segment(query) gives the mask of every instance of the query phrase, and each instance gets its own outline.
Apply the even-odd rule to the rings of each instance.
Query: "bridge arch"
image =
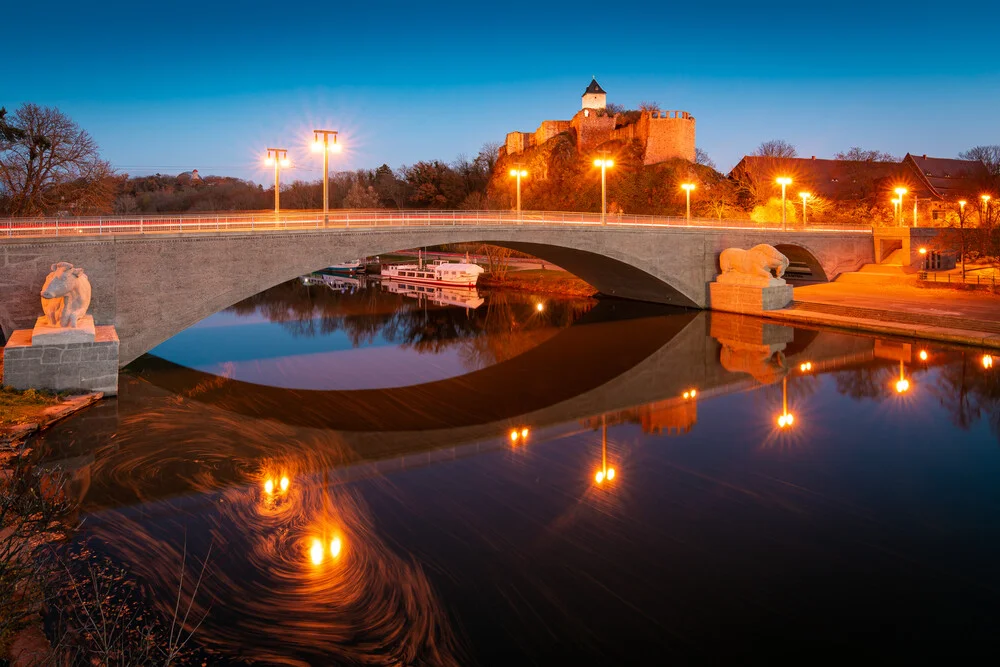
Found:
[[[789,259],[790,265],[789,278],[804,277],[800,275],[802,267],[808,269],[810,278],[824,282],[829,282],[829,278],[825,269],[815,253],[803,244],[793,243],[778,243],[774,247]]]

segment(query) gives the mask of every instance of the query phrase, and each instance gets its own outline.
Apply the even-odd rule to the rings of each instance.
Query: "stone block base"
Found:
[[[709,307],[714,310],[752,314],[764,311],[781,309],[790,304],[793,298],[793,287],[789,285],[763,287],[755,286],[726,284],[714,282],[709,284]]]
[[[108,395],[117,395],[118,382],[119,339],[113,326],[96,327],[94,342],[69,342],[57,344],[32,345],[32,330],[16,330],[11,336],[4,349],[3,384],[16,389],[44,389],[52,391],[100,391]]]
[[[69,343],[92,342],[96,341],[96,328],[92,316],[86,315],[79,319],[78,327],[70,328],[50,325],[46,316],[38,317],[32,332],[32,345],[36,346]]]

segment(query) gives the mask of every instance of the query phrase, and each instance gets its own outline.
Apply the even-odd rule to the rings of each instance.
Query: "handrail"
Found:
[[[293,210],[276,214],[272,212],[239,213],[227,212],[213,212],[172,215],[135,215],[0,219],[0,237],[28,237],[98,235],[116,235],[277,231],[315,229],[371,229],[387,227],[480,225],[573,225],[602,226],[600,213],[553,211],[533,211],[445,210],[340,209],[329,212],[325,225],[322,211]],[[781,230],[781,223],[757,223],[747,220],[704,218],[609,214],[606,219],[608,227],[674,227],[732,229]],[[871,225],[837,223],[829,225],[811,221],[807,226],[789,225],[788,232],[832,232],[871,233]]]

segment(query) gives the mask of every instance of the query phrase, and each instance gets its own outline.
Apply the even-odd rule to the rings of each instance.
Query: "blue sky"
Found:
[[[997,3],[864,2],[816,3],[641,2],[621,3],[393,3],[145,3],[127,2],[45,4],[45,14],[24,1],[5,11],[13,30],[4,30],[6,60],[0,103],[11,109],[26,101],[59,107],[93,135],[116,168],[131,173],[173,173],[189,169],[267,181],[260,159],[264,146],[288,147],[296,169],[285,178],[315,179],[321,174],[317,157],[307,151],[313,126],[342,130],[346,150],[333,167],[346,169],[475,155],[485,141],[501,141],[510,130],[534,130],[542,119],[568,119],[579,108],[580,96],[593,74],[608,92],[608,100],[634,107],[646,99],[697,117],[697,142],[725,171],[764,140],[781,137],[797,145],[800,155],[826,157],[855,145],[902,154],[908,151],[946,157],[977,144],[1000,143],[1000,63],[992,40],[1000,14]]]

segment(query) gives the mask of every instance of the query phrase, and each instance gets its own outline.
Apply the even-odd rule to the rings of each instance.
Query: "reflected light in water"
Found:
[[[899,379],[895,384],[895,389],[897,393],[902,394],[906,392],[910,389],[910,382],[905,378],[904,369],[904,364],[902,360],[900,360],[900,375]]]
[[[311,561],[315,565],[319,565],[322,563],[324,555],[323,545],[319,539],[314,538],[309,552]]]
[[[982,364],[985,369],[991,369],[993,366],[993,358],[990,354],[985,354],[982,358]]]
[[[519,433],[516,429],[512,429],[510,433],[510,439],[512,442],[516,442],[519,437]]]
[[[800,371],[804,373],[806,372],[810,372],[811,371],[813,367],[811,362],[804,362],[800,364]]]
[[[697,394],[697,390],[693,388],[686,391],[682,395],[684,399],[691,399],[696,398]]]
[[[920,360],[923,361],[927,361],[929,357],[928,352],[925,350],[920,350],[918,355]]]
[[[282,491],[287,491],[289,487],[290,482],[288,476],[283,476],[280,481],[279,486]]]
[[[778,426],[783,429],[792,426],[794,423],[794,415],[788,412],[787,387],[787,376],[782,379],[782,414],[778,416],[777,421]]]
[[[529,429],[526,427],[522,429],[520,434],[522,438],[527,438],[527,437],[529,433]]]
[[[330,543],[330,554],[332,558],[336,559],[340,555],[342,547],[342,540],[338,537],[334,537]]]
[[[264,485],[264,489],[267,494],[273,494],[274,490],[274,485],[273,480],[267,478]]]

